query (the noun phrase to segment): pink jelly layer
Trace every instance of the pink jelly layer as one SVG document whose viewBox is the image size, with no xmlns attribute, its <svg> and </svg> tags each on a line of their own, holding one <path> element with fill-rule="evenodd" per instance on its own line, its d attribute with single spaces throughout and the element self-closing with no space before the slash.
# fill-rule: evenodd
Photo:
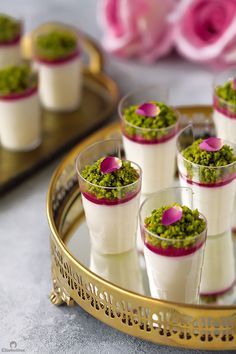
<svg viewBox="0 0 236 354">
<path fill-rule="evenodd" d="M 236 283 L 236 280 L 234 280 L 234 282 L 228 287 L 214 292 L 204 293 L 200 292 L 200 295 L 205 296 L 219 296 L 224 294 L 233 288 Z"/>
<path fill-rule="evenodd" d="M 95 198 L 97 197 L 86 192 L 82 192 L 82 195 L 88 200 L 93 203 L 100 205 L 104 205 L 111 206 L 125 203 L 131 200 L 139 194 L 140 190 L 140 188 L 138 191 L 131 193 L 127 193 L 125 197 L 126 198 L 118 199 L 119 198 L 111 200 L 104 198 L 99 198 L 101 199 Z"/>
<path fill-rule="evenodd" d="M 1 47 L 10 46 L 16 44 L 18 44 L 20 41 L 21 37 L 21 33 L 19 33 L 16 37 L 11 40 L 6 42 L 0 41 L 0 47 L 3 46 Z"/>
<path fill-rule="evenodd" d="M 122 132 L 124 136 L 128 139 L 137 143 L 146 145 L 153 144 L 160 144 L 165 142 L 173 138 L 178 132 L 178 125 L 176 125 L 176 129 L 175 129 L 170 133 L 166 135 L 159 139 L 154 139 L 148 140 L 141 136 L 136 134 L 136 135 L 131 136 L 127 135 L 127 134 L 124 127 L 122 127 Z"/>
<path fill-rule="evenodd" d="M 50 60 L 43 58 L 39 57 L 35 57 L 35 60 L 40 63 L 53 66 L 56 65 L 58 65 L 66 63 L 80 56 L 80 52 L 78 48 L 77 50 L 69 55 L 69 56 L 61 58 Z"/>
<path fill-rule="evenodd" d="M 173 257 L 180 257 L 189 255 L 194 253 L 202 247 L 205 242 L 201 240 L 201 242 L 197 243 L 193 246 L 188 248 L 176 248 L 172 246 L 170 246 L 166 248 L 158 248 L 145 242 L 144 243 L 147 248 L 154 253 L 155 253 L 162 256 Z"/>
<path fill-rule="evenodd" d="M 38 88 L 39 87 L 35 86 L 28 89 L 21 93 L 14 93 L 4 96 L 0 96 L 0 101 L 10 101 L 17 100 L 29 97 L 30 96 L 37 92 Z"/>
<path fill-rule="evenodd" d="M 219 112 L 226 116 L 228 118 L 232 119 L 236 119 L 236 112 L 234 112 L 230 111 L 226 103 L 226 107 L 222 107 L 220 104 L 220 101 L 217 96 L 214 96 L 213 100 L 214 106 L 215 109 Z M 230 104 L 229 105 L 230 107 Z M 235 109 L 236 111 L 236 108 Z"/>
<path fill-rule="evenodd" d="M 187 182 L 188 184 L 193 185 L 197 185 L 202 187 L 213 188 L 217 188 L 228 184 L 233 181 L 236 177 L 236 173 L 235 173 L 231 175 L 226 179 L 219 182 L 213 183 L 204 183 L 193 181 L 184 176 L 179 172 L 179 176 Z"/>
</svg>

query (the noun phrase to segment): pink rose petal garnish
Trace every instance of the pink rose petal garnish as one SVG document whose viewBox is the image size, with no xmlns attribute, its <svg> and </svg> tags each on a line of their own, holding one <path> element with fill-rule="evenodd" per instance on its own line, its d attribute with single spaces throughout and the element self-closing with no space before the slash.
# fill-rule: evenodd
<svg viewBox="0 0 236 354">
<path fill-rule="evenodd" d="M 103 174 L 107 174 L 115 171 L 121 168 L 122 166 L 122 160 L 119 159 L 119 158 L 111 156 L 107 156 L 109 157 L 104 158 L 100 165 L 100 170 Z"/>
<path fill-rule="evenodd" d="M 136 113 L 143 116 L 148 117 L 156 117 L 160 112 L 160 108 L 154 104 L 152 103 L 143 103 L 137 108 Z"/>
<path fill-rule="evenodd" d="M 178 221 L 182 218 L 182 208 L 179 206 L 175 206 L 173 207 L 172 207 L 163 212 L 162 219 L 162 223 L 164 226 L 168 226 Z"/>
<path fill-rule="evenodd" d="M 232 86 L 233 90 L 236 90 L 236 79 L 235 77 L 232 81 Z"/>
<path fill-rule="evenodd" d="M 203 140 L 199 145 L 200 149 L 206 151 L 213 152 L 218 151 L 222 148 L 223 144 L 223 141 L 219 138 L 214 137 L 210 137 L 210 138 Z"/>
</svg>

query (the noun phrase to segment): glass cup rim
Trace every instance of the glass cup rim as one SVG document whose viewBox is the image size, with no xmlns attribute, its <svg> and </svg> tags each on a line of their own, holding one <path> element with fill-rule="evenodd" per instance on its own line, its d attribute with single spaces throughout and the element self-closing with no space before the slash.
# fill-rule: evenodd
<svg viewBox="0 0 236 354">
<path fill-rule="evenodd" d="M 126 99 L 137 93 L 144 91 L 146 89 L 151 89 L 155 87 L 158 87 L 158 85 L 152 85 L 148 86 L 144 86 L 137 89 L 131 91 L 124 95 L 119 102 L 118 107 L 118 113 L 121 120 L 131 127 L 137 129 L 141 131 L 148 132 L 156 132 L 167 131 L 172 129 L 176 127 L 180 120 L 180 112 L 173 106 L 168 105 L 174 110 L 175 114 L 176 112 L 177 119 L 175 123 L 167 127 L 161 128 L 149 128 L 139 127 L 129 122 L 125 119 L 121 109 L 122 105 Z"/>
<path fill-rule="evenodd" d="M 102 189 L 111 190 L 122 190 L 126 188 L 134 186 L 139 183 L 142 177 L 142 170 L 140 166 L 136 163 L 132 161 L 126 159 L 122 159 L 122 161 L 126 161 L 129 162 L 137 168 L 139 175 L 138 179 L 135 181 L 127 185 L 123 186 L 109 187 L 105 186 L 101 186 L 88 181 L 82 176 L 78 168 L 78 161 L 82 154 L 91 149 L 97 145 L 98 145 L 105 142 L 109 142 L 116 141 L 121 143 L 121 140 L 118 138 L 108 138 L 110 139 L 106 139 L 98 141 L 90 145 L 78 154 L 76 158 L 75 159 L 75 166 L 77 174 L 82 180 L 91 186 Z"/>
<path fill-rule="evenodd" d="M 236 76 L 236 68 L 230 68 L 232 69 L 225 70 L 221 72 L 217 75 L 215 76 L 213 81 L 214 95 L 220 101 L 226 105 L 226 106 L 231 107 L 235 107 L 236 105 L 236 100 L 234 104 L 228 102 L 224 99 L 217 95 L 216 90 L 217 87 L 220 86 L 220 85 L 216 83 L 217 79 L 222 76 L 228 74 L 228 79 L 226 79 L 225 83 L 231 81 L 229 80 L 233 78 L 234 77 L 230 77 L 232 73 L 232 70 L 234 70 L 235 78 Z"/>
<path fill-rule="evenodd" d="M 187 187 L 170 187 L 172 188 L 168 188 L 162 189 L 154 193 L 153 193 L 144 200 L 141 204 L 139 210 L 139 221 L 141 226 L 145 231 L 146 232 L 152 236 L 160 240 L 160 241 L 164 241 L 169 243 L 172 244 L 178 241 L 179 242 L 183 242 L 186 240 L 182 239 L 169 239 L 163 238 L 145 228 L 145 227 L 143 224 L 141 215 L 141 211 L 146 202 L 151 198 L 155 197 L 157 195 L 162 192 L 173 190 L 187 190 L 191 192 L 192 196 L 193 196 L 194 193 L 191 188 Z M 196 235 L 189 238 L 187 239 L 195 241 L 201 238 L 207 231 L 207 220 L 205 216 L 201 213 L 199 211 L 199 214 L 204 221 L 205 221 L 206 225 L 204 229 L 201 233 Z"/>
<path fill-rule="evenodd" d="M 217 97 L 218 100 L 223 103 L 227 106 L 230 107 L 234 107 L 232 108 L 236 107 L 236 102 L 235 100 L 235 104 L 230 103 L 218 95 L 217 96 L 216 90 L 216 86 L 214 89 L 214 96 Z"/>
<path fill-rule="evenodd" d="M 178 156 L 182 156 L 180 157 L 186 162 L 190 164 L 199 168 L 200 167 L 206 168 L 208 169 L 217 170 L 231 167 L 236 164 L 236 159 L 235 161 L 223 166 L 207 166 L 195 163 L 190 161 L 185 158 L 179 148 L 178 144 L 178 140 L 181 134 L 188 128 L 193 127 L 193 125 L 191 122 L 189 125 L 184 128 L 179 132 L 178 131 L 176 145 Z M 233 146 L 236 151 L 236 144 L 224 139 L 222 139 L 225 145 L 225 143 L 231 147 Z"/>
</svg>

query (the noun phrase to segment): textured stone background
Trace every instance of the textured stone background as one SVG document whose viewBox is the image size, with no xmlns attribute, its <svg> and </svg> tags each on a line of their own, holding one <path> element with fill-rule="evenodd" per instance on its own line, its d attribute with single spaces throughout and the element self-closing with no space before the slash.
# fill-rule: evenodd
<svg viewBox="0 0 236 354">
<path fill-rule="evenodd" d="M 10 341 L 16 341 L 19 348 L 27 352 L 54 353 L 64 352 L 71 353 L 156 353 L 202 353 L 202 351 L 192 351 L 158 346 L 129 336 L 112 329 L 93 318 L 80 308 L 55 307 L 49 303 L 48 296 L 51 287 L 50 276 L 50 261 L 48 236 L 49 231 L 46 219 L 45 204 L 47 187 L 52 173 L 59 161 L 57 161 L 36 176 L 32 178 L 0 200 L 0 262 L 1 266 L 0 281 L 0 349 L 9 347 Z M 140 82 L 153 83 L 157 82 L 170 82 L 173 89 L 172 101 L 179 104 L 200 103 L 209 103 L 211 99 L 211 81 L 212 73 L 205 68 L 192 65 L 174 56 L 151 66 L 146 66 L 136 63 L 130 63 L 107 56 L 106 69 L 118 82 L 123 92 L 138 86 Z M 96 38 L 100 38 L 100 32 L 97 27 L 95 18 L 96 0 L 0 0 L 0 12 L 5 12 L 25 18 L 27 31 L 31 29 L 44 21 L 53 20 L 59 20 L 76 25 Z"/>
</svg>

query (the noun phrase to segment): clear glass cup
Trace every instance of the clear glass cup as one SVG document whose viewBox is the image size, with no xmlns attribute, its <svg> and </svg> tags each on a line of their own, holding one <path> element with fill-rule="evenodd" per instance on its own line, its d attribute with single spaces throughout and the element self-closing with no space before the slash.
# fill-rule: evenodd
<svg viewBox="0 0 236 354">
<path fill-rule="evenodd" d="M 104 187 L 89 182 L 83 178 L 81 174 L 86 165 L 90 165 L 99 159 L 108 156 L 115 156 L 121 158 L 122 145 L 120 139 L 109 139 L 93 144 L 79 154 L 76 160 L 76 166 L 85 214 L 89 230 L 92 248 L 102 254 L 114 254 L 126 252 L 134 248 L 136 243 L 136 235 L 138 216 L 142 174 L 140 167 L 131 161 L 131 166 L 137 170 L 139 176 L 138 180 L 133 183 L 126 186 L 116 187 Z M 103 196 L 106 192 L 106 197 Z"/>
<path fill-rule="evenodd" d="M 13 38 L 9 41 L 0 42 L 0 68 L 3 68 L 7 66 L 16 65 L 22 62 L 21 47 L 21 43 L 23 28 L 23 22 L 22 18 L 17 18 L 7 15 L 6 16 L 13 20 L 17 22 L 19 26 L 19 30 L 15 37 L 16 38 Z"/>
<path fill-rule="evenodd" d="M 232 69 L 223 72 L 219 74 L 215 77 L 214 84 L 214 88 L 213 99 L 214 105 L 213 118 L 216 130 L 217 136 L 226 140 L 230 141 L 236 145 L 236 99 L 233 105 L 228 102 L 217 96 L 216 88 L 225 84 L 226 82 L 236 78 L 236 69 Z M 236 230 L 236 199 L 235 201 L 234 211 L 232 217 L 232 228 Z"/>
<path fill-rule="evenodd" d="M 233 104 L 228 102 L 217 95 L 216 88 L 225 84 L 226 82 L 236 78 L 236 69 L 232 69 L 221 73 L 215 77 L 214 83 L 213 100 L 213 105 L 214 109 L 213 114 L 213 118 L 216 129 L 217 135 L 218 136 L 226 140 L 233 141 L 231 142 L 236 143 L 236 99 Z"/>
<path fill-rule="evenodd" d="M 38 70 L 39 76 L 39 92 L 41 103 L 46 109 L 51 111 L 66 112 L 75 111 L 80 105 L 82 93 L 82 67 L 81 52 L 79 46 L 78 32 L 76 28 L 59 22 L 49 22 L 41 25 L 33 31 L 33 51 L 35 68 Z M 67 55 L 52 59 L 48 59 L 43 51 L 37 49 L 37 39 L 42 35 L 53 33 L 54 32 L 67 34 L 74 38 L 77 42 L 76 49 Z M 54 47 L 50 49 L 53 51 Z"/>
<path fill-rule="evenodd" d="M 207 228 L 200 234 L 191 238 L 187 244 L 185 240 L 168 240 L 162 238 L 145 228 L 145 218 L 150 215 L 153 210 L 158 208 L 176 203 L 187 206 L 192 209 L 193 195 L 191 188 L 179 187 L 167 188 L 153 194 L 146 199 L 141 206 L 139 215 L 141 231 L 144 244 L 144 253 L 151 295 L 157 298 L 171 301 L 189 303 L 198 303 L 199 299 L 199 288 L 203 261 L 204 249 L 207 231 Z M 205 217 L 202 215 L 200 216 L 206 221 Z"/>
<path fill-rule="evenodd" d="M 228 289 L 235 282 L 235 270 L 232 266 L 234 262 L 233 246 L 231 234 L 231 221 L 235 195 L 236 162 L 230 164 L 222 167 L 211 167 L 199 165 L 186 160 L 181 153 L 186 147 L 192 144 L 195 139 L 193 127 L 190 125 L 181 131 L 178 137 L 177 143 L 178 155 L 177 159 L 178 163 L 179 177 L 181 186 L 191 187 L 193 191 L 193 207 L 196 208 L 205 215 L 208 223 L 208 234 L 203 269 L 201 288 L 200 290 L 204 295 L 222 292 L 224 289 Z M 231 146 L 236 154 L 236 146 L 228 141 L 223 142 Z M 204 182 L 205 176 L 211 176 L 211 181 Z"/>
<path fill-rule="evenodd" d="M 236 162 L 220 167 L 213 167 L 205 166 L 193 163 L 185 159 L 182 154 L 183 150 L 193 143 L 195 139 L 193 126 L 189 125 L 178 134 L 177 145 L 178 154 L 177 159 L 180 182 L 182 186 L 187 186 L 192 188 L 194 192 L 194 207 L 199 209 L 206 217 L 208 221 L 208 235 L 215 235 L 220 234 L 228 230 L 231 224 L 231 217 L 233 208 L 235 189 L 236 167 Z M 228 141 L 224 141 L 224 143 L 232 147 L 236 155 L 236 145 Z M 207 182 L 203 181 L 207 178 Z"/>
<path fill-rule="evenodd" d="M 41 109 L 39 100 L 37 78 L 35 78 L 35 84 L 28 88 L 24 91 L 19 93 L 11 93 L 7 95 L 0 95 L 0 128 L 1 144 L 4 149 L 15 151 L 30 151 L 35 149 L 40 145 L 42 138 L 42 124 Z M 32 72 L 32 79 L 34 75 Z"/>
<path fill-rule="evenodd" d="M 133 125 L 126 121 L 124 115 L 124 110 L 132 105 L 138 105 L 147 102 L 153 101 L 158 101 L 166 103 L 168 100 L 168 90 L 163 86 L 158 86 L 142 87 L 144 88 L 132 92 L 122 98 L 118 106 L 118 110 L 121 122 L 122 135 L 125 152 L 127 159 L 134 161 L 140 165 L 143 171 L 142 192 L 144 194 L 149 194 L 166 187 L 170 187 L 173 183 L 175 170 L 176 146 L 176 139 L 179 123 L 179 115 L 176 110 L 176 114 L 178 118 L 176 123 L 168 128 L 156 129 L 141 128 Z"/>
</svg>

